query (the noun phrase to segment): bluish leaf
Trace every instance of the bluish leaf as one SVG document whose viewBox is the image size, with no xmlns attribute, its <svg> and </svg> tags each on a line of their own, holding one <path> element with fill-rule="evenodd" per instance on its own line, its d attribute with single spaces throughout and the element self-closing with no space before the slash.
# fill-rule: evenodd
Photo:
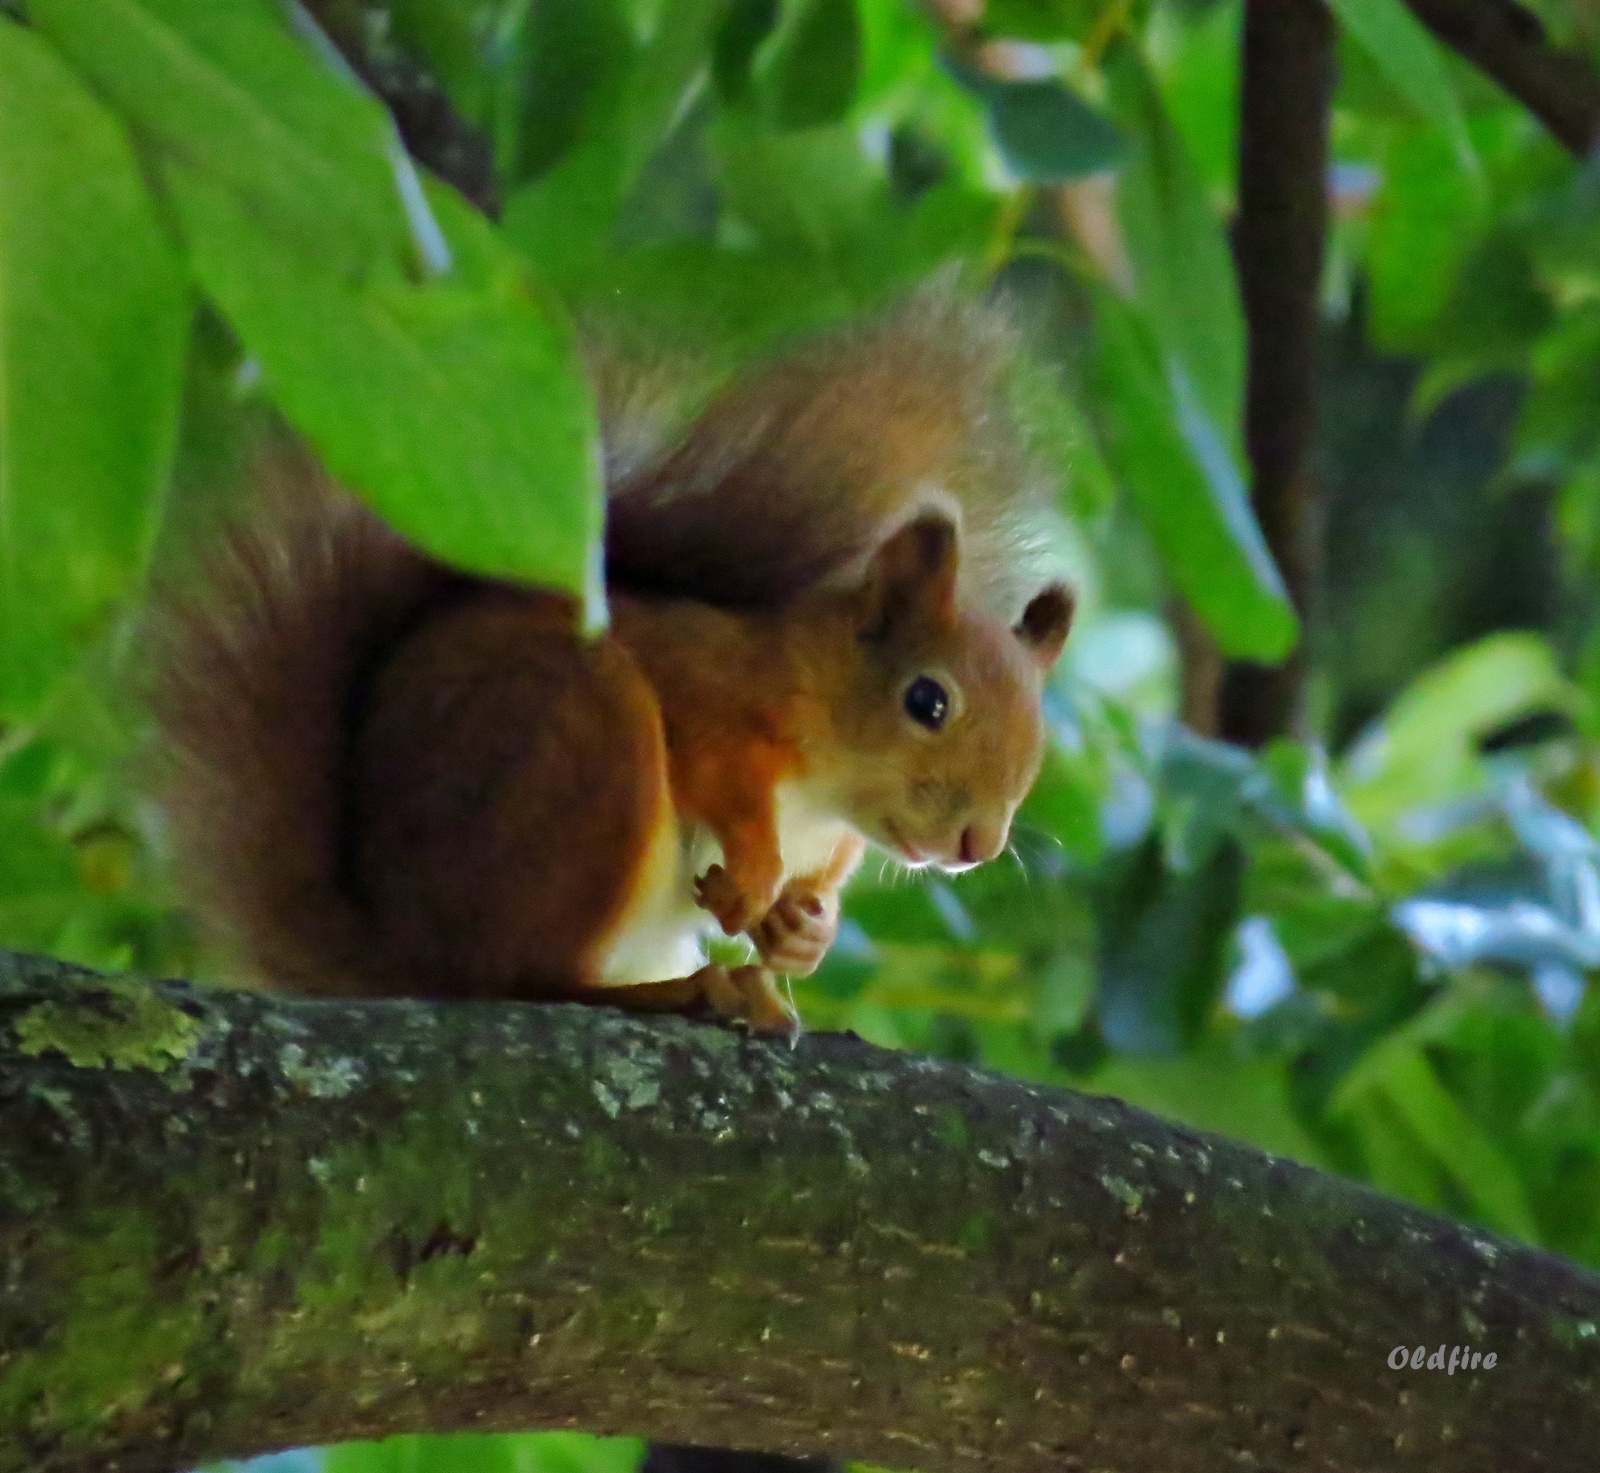
<svg viewBox="0 0 1600 1473">
<path fill-rule="evenodd" d="M 1037 183 L 1062 182 L 1106 170 L 1123 158 L 1127 148 L 1120 131 L 1059 81 L 1046 79 L 1013 81 L 992 77 L 960 63 L 949 62 L 950 71 L 985 103 L 994 139 L 1010 168 L 1022 179 Z"/>
</svg>

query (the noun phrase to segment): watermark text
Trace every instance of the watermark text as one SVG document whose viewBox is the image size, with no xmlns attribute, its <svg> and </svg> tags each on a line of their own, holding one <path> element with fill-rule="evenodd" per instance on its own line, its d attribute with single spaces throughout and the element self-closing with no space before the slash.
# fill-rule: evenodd
<svg viewBox="0 0 1600 1473">
<path fill-rule="evenodd" d="M 1414 1370 L 1442 1370 L 1452 1376 L 1458 1368 L 1464 1371 L 1483 1369 L 1492 1370 L 1497 1362 L 1496 1353 L 1474 1351 L 1467 1347 L 1441 1345 L 1431 1351 L 1427 1346 L 1407 1347 L 1402 1345 L 1394 1348 L 1387 1357 L 1387 1364 L 1391 1369 L 1398 1370 L 1408 1367 Z"/>
</svg>

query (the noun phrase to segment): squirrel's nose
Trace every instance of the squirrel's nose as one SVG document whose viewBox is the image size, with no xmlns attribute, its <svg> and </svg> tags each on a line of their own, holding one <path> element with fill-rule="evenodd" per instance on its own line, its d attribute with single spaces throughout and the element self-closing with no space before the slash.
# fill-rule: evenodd
<svg viewBox="0 0 1600 1473">
<path fill-rule="evenodd" d="M 1004 848 L 1007 826 L 981 823 L 974 823 L 966 827 L 961 834 L 959 850 L 960 862 L 970 865 L 981 863 L 996 857 Z"/>
</svg>

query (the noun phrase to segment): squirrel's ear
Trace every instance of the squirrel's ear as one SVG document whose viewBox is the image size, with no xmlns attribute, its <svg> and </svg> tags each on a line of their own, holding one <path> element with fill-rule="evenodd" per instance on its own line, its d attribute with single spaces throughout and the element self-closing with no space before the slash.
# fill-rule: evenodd
<svg viewBox="0 0 1600 1473">
<path fill-rule="evenodd" d="M 865 604 L 863 631 L 868 637 L 883 637 L 910 614 L 940 623 L 949 619 L 954 612 L 957 568 L 957 537 L 955 525 L 943 515 L 926 513 L 899 529 L 881 545 L 868 567 L 863 592 Z"/>
<path fill-rule="evenodd" d="M 1065 585 L 1053 584 L 1036 595 L 1028 604 L 1014 631 L 1042 667 L 1048 669 L 1054 664 L 1061 652 L 1070 629 L 1075 607 L 1074 595 Z"/>
</svg>

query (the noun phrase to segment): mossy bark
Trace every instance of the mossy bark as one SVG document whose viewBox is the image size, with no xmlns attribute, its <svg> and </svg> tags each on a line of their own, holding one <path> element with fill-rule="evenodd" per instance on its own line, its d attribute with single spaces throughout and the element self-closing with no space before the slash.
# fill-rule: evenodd
<svg viewBox="0 0 1600 1473">
<path fill-rule="evenodd" d="M 406 1431 L 567 1427 L 939 1470 L 1483 1469 L 1593 1467 L 1600 1436 L 1600 1281 L 1571 1265 L 1229 1142 L 1171 1127 L 1117 1102 L 1046 1090 L 824 1034 L 790 1050 L 715 1027 L 572 1007 L 310 1002 L 100 978 L 51 963 L 0 958 L 0 1470 L 177 1470 L 215 1457 Z M 1493 1370 L 1390 1370 L 1394 1347 L 1444 1344 L 1497 1355 Z"/>
</svg>

